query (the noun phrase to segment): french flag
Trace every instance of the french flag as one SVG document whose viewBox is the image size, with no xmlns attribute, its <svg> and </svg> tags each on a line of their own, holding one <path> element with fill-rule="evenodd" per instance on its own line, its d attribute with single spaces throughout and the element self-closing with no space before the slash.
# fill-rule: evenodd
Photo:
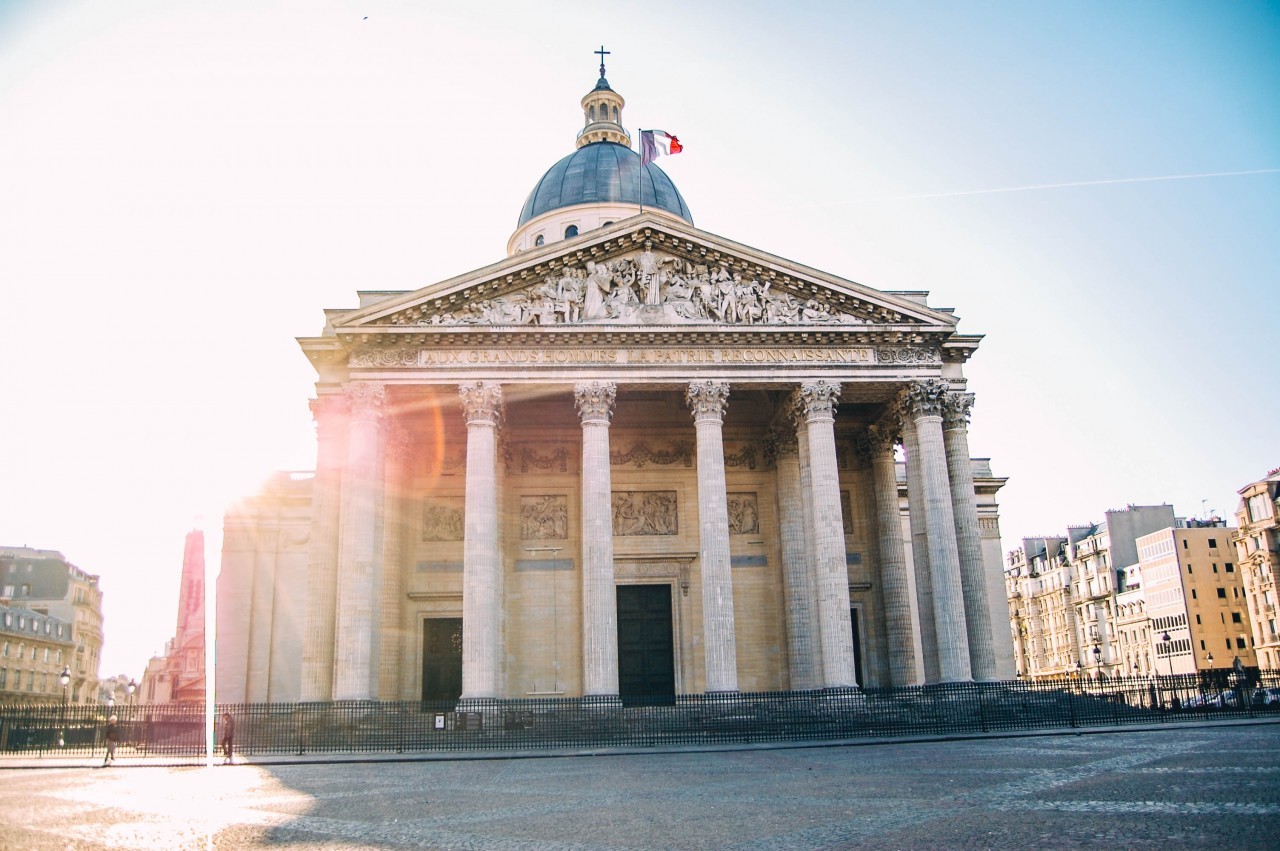
<svg viewBox="0 0 1280 851">
<path fill-rule="evenodd" d="M 673 135 L 660 130 L 641 130 L 641 153 L 642 165 L 646 165 L 654 161 L 660 156 L 679 154 L 683 148 L 677 137 Z"/>
</svg>

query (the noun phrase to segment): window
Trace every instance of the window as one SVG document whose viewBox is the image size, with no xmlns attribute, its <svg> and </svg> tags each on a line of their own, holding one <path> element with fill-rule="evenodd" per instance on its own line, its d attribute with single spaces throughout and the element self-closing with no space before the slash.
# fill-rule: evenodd
<svg viewBox="0 0 1280 851">
<path fill-rule="evenodd" d="M 1233 563 L 1227 562 L 1225 565 L 1225 572 L 1230 573 L 1234 573 L 1234 567 Z"/>
<path fill-rule="evenodd" d="M 1212 563 L 1212 570 L 1214 573 L 1218 573 L 1218 567 L 1217 563 Z"/>
<path fill-rule="evenodd" d="M 1237 649 L 1246 649 L 1246 640 L 1242 637 L 1236 637 L 1236 645 Z"/>
<path fill-rule="evenodd" d="M 14 685 L 13 687 L 15 691 L 21 689 L 22 672 L 21 669 L 15 669 L 14 674 Z"/>
<path fill-rule="evenodd" d="M 1232 623 L 1242 623 L 1241 612 L 1232 612 Z"/>
<path fill-rule="evenodd" d="M 1196 616 L 1196 622 L 1199 626 L 1201 623 L 1201 617 L 1198 613 Z"/>
<path fill-rule="evenodd" d="M 1198 599 L 1197 589 L 1192 589 L 1192 599 Z"/>
<path fill-rule="evenodd" d="M 1248 512 L 1251 522 L 1257 522 L 1270 517 L 1271 513 L 1268 496 L 1264 493 L 1249 497 L 1248 502 Z"/>
<path fill-rule="evenodd" d="M 534 243 L 535 247 L 539 247 L 545 245 L 545 240 L 544 235 L 540 234 L 536 236 Z"/>
<path fill-rule="evenodd" d="M 579 233 L 577 225 L 569 225 L 565 231 L 565 239 L 576 237 Z"/>
<path fill-rule="evenodd" d="M 589 122 L 594 123 L 596 118 L 596 112 L 594 104 L 589 107 L 589 113 L 588 111 L 589 118 Z"/>
<path fill-rule="evenodd" d="M 1208 547 L 1211 549 L 1216 549 L 1217 545 L 1216 538 L 1208 538 Z"/>
<path fill-rule="evenodd" d="M 1183 539 L 1182 542 L 1184 550 L 1188 549 L 1189 545 L 1187 539 Z"/>
<path fill-rule="evenodd" d="M 8 672 L 6 668 L 0 668 L 0 689 L 6 688 L 7 684 L 7 676 Z"/>
<path fill-rule="evenodd" d="M 37 647 L 33 646 L 31 649 L 31 661 L 36 661 L 37 657 Z"/>
<path fill-rule="evenodd" d="M 1216 588 L 1217 597 L 1221 599 L 1225 599 L 1227 595 L 1226 594 L 1226 589 L 1221 587 Z"/>
<path fill-rule="evenodd" d="M 616 106 L 612 108 L 612 113 L 613 123 L 617 123 L 619 119 L 617 107 Z"/>
<path fill-rule="evenodd" d="M 1192 565 L 1188 563 L 1187 567 L 1187 571 L 1190 576 L 1193 572 Z"/>
</svg>

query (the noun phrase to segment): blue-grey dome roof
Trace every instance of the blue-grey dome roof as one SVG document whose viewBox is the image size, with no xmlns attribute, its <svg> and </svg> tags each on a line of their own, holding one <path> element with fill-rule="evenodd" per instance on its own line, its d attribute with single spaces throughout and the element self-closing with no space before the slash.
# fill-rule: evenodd
<svg viewBox="0 0 1280 851">
<path fill-rule="evenodd" d="M 635 204 L 666 211 L 693 224 L 691 214 L 684 200 L 669 177 L 653 163 L 644 166 L 644 178 L 640 179 L 641 161 L 639 154 L 622 145 L 612 142 L 596 142 L 584 146 L 553 165 L 538 182 L 526 200 L 519 219 L 518 227 L 547 212 L 580 204 L 601 203 Z"/>
</svg>

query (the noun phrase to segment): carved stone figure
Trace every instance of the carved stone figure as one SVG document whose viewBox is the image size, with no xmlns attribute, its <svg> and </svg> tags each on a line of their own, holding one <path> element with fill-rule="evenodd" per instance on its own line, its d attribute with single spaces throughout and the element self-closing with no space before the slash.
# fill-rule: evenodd
<svg viewBox="0 0 1280 851">
<path fill-rule="evenodd" d="M 462 498 L 441 498 L 428 500 L 424 504 L 422 541 L 462 541 L 464 537 L 464 523 L 463 502 Z"/>
<path fill-rule="evenodd" d="M 521 540 L 556 540 L 568 538 L 568 517 L 567 498 L 562 495 L 543 495 L 521 497 Z"/>
<path fill-rule="evenodd" d="M 729 530 L 731 534 L 758 534 L 760 530 L 757 497 L 756 493 L 729 493 L 727 497 L 727 505 L 729 524 Z"/>
</svg>

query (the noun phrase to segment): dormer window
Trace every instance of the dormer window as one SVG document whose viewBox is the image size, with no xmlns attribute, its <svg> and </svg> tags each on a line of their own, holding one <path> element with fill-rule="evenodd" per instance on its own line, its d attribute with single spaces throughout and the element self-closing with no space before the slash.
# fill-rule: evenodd
<svg viewBox="0 0 1280 851">
<path fill-rule="evenodd" d="M 564 232 L 564 236 L 566 239 L 576 237 L 579 233 L 577 225 L 569 225 Z"/>
<path fill-rule="evenodd" d="M 540 247 L 545 244 L 545 240 L 544 235 L 538 234 L 535 239 L 534 244 L 535 247 Z"/>
</svg>

